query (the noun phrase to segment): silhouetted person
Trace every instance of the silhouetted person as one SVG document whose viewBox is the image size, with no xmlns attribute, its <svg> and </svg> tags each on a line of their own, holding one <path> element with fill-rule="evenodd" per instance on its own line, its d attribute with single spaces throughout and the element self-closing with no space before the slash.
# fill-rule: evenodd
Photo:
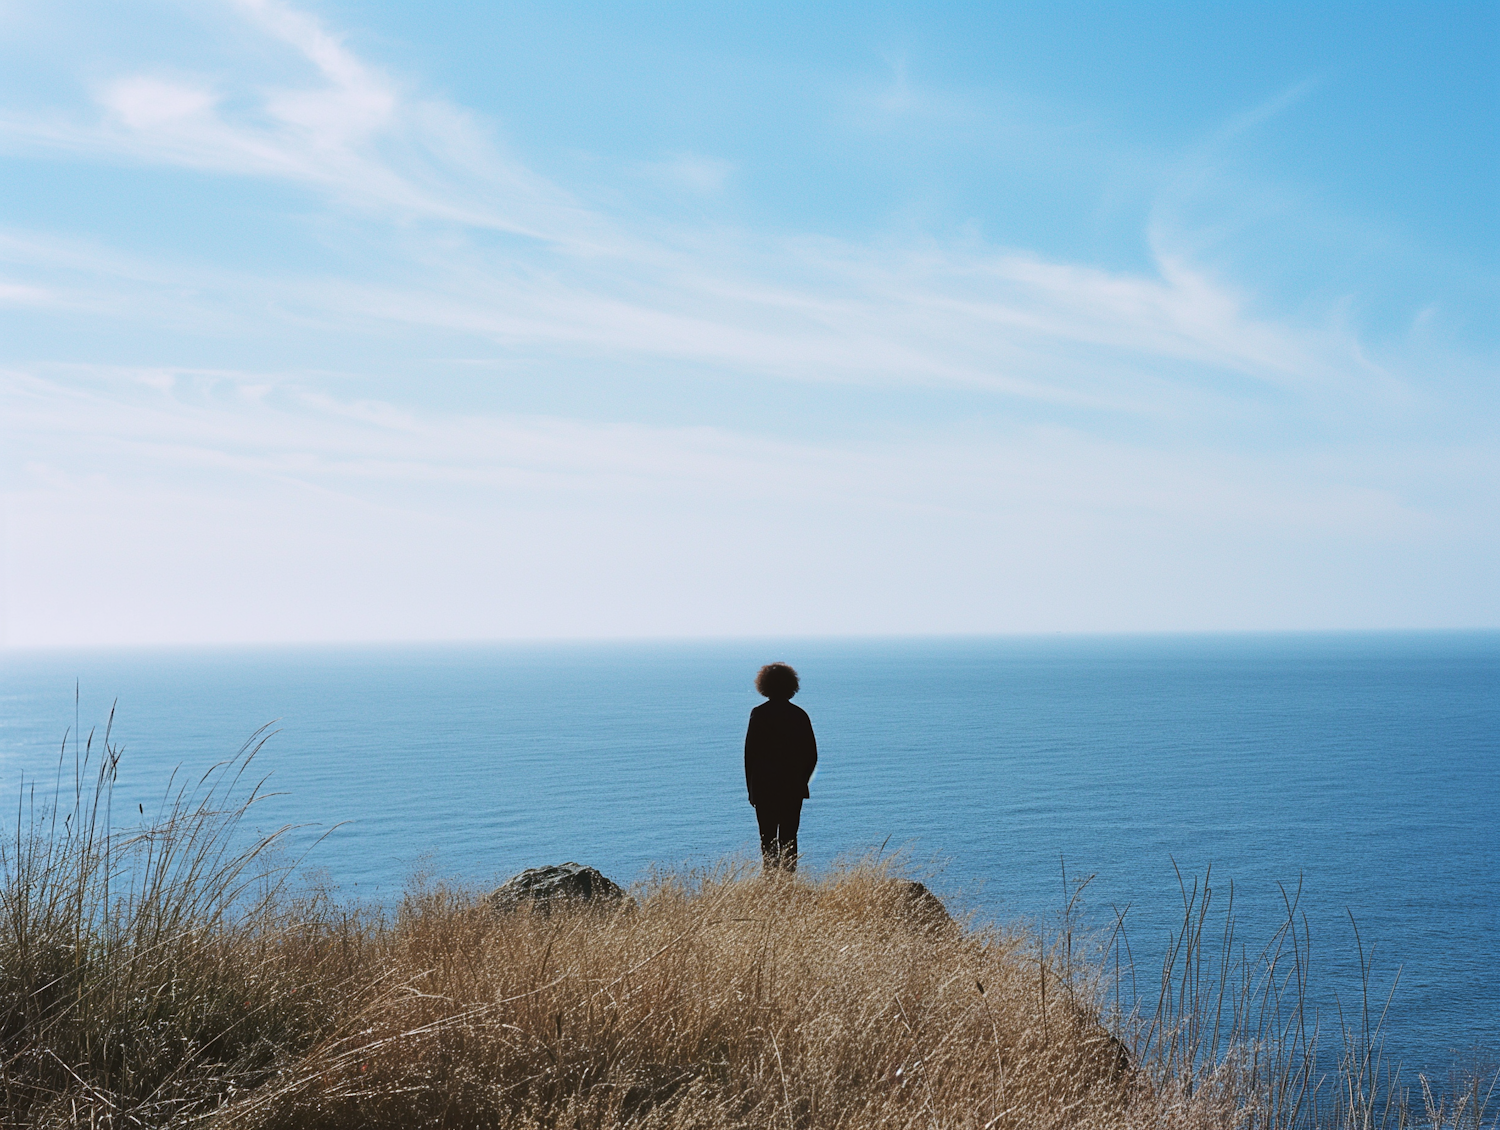
<svg viewBox="0 0 1500 1130">
<path fill-rule="evenodd" d="M 768 875 L 778 869 L 794 872 L 797 860 L 797 837 L 802 801 L 809 796 L 808 783 L 817 762 L 816 739 L 807 713 L 789 701 L 800 689 L 796 671 L 785 663 L 772 663 L 760 669 L 755 680 L 756 689 L 769 700 L 752 709 L 745 741 L 745 770 L 749 800 L 756 810 L 765 870 Z"/>
</svg>

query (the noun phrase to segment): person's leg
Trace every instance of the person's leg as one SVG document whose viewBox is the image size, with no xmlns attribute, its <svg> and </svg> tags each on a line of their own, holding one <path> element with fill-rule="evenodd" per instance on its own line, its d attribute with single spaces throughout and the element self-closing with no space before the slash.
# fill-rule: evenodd
<svg viewBox="0 0 1500 1130">
<path fill-rule="evenodd" d="M 778 826 L 779 854 L 781 867 L 789 873 L 795 872 L 798 858 L 797 834 L 799 829 L 802 798 L 792 798 L 787 801 L 780 815 Z"/>
<path fill-rule="evenodd" d="M 779 811 L 777 806 L 770 802 L 763 802 L 755 806 L 763 859 L 763 869 L 768 874 L 777 868 L 779 861 L 779 846 L 777 840 Z"/>
</svg>

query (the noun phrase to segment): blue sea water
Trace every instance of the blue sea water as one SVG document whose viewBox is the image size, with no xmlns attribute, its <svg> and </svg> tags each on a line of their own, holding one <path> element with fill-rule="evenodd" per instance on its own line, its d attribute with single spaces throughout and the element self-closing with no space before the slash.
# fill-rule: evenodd
<svg viewBox="0 0 1500 1130">
<path fill-rule="evenodd" d="M 1443 1078 L 1456 1056 L 1500 1050 L 1500 760 L 1500 633 L 1455 633 L 593 644 L 0 653 L 0 786 L 14 799 L 24 779 L 52 782 L 66 729 L 101 727 L 117 699 L 114 742 L 124 748 L 116 812 L 159 801 L 175 766 L 195 773 L 233 752 L 260 725 L 278 720 L 257 764 L 278 794 L 256 810 L 258 825 L 311 824 L 293 837 L 301 845 L 337 824 L 309 858 L 349 895 L 391 900 L 415 870 L 472 882 L 499 880 L 527 866 L 578 859 L 628 883 L 658 863 L 705 863 L 751 851 L 755 824 L 743 788 L 741 744 L 755 668 L 775 658 L 798 666 L 821 750 L 801 838 L 808 867 L 885 845 L 937 870 L 932 886 L 983 917 L 1054 923 L 1065 900 L 1063 876 L 1096 876 L 1083 895 L 1088 922 L 1102 928 L 1124 907 L 1132 954 L 1147 981 L 1182 913 L 1177 868 L 1190 881 L 1211 869 L 1217 908 L 1233 883 L 1240 939 L 1255 948 L 1283 919 L 1281 888 L 1302 888 L 1316 998 L 1328 1016 L 1360 995 L 1356 922 L 1380 1003 L 1400 971 L 1388 1026 L 1389 1047 L 1407 1066 Z"/>
</svg>

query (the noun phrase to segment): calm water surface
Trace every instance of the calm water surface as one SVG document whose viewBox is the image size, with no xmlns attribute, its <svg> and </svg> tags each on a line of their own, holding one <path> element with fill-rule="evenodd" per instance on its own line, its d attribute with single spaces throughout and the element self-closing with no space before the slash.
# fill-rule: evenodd
<svg viewBox="0 0 1500 1130">
<path fill-rule="evenodd" d="M 1444 1075 L 1456 1052 L 1500 1049 L 1500 832 L 1500 633 L 839 642 L 822 641 L 333 649 L 15 653 L 0 655 L 0 783 L 13 798 L 24 776 L 50 782 L 76 702 L 85 733 L 118 701 L 114 738 L 125 750 L 117 811 L 158 800 L 174 766 L 202 770 L 273 718 L 278 728 L 259 758 L 279 795 L 259 809 L 258 824 L 342 825 L 313 850 L 312 860 L 349 893 L 392 898 L 414 869 L 483 882 L 538 864 L 576 858 L 627 882 L 658 862 L 707 862 L 750 849 L 754 829 L 739 758 L 756 666 L 780 658 L 798 666 L 822 754 L 801 837 L 811 866 L 888 843 L 941 868 L 932 885 L 985 916 L 1053 922 L 1064 901 L 1060 859 L 1074 876 L 1097 875 L 1084 896 L 1095 925 L 1127 906 L 1131 946 L 1142 970 L 1158 962 L 1181 906 L 1173 860 L 1187 877 L 1213 870 L 1216 903 L 1234 886 L 1242 940 L 1264 942 L 1281 918 L 1279 885 L 1301 886 L 1313 944 L 1313 976 L 1324 1007 L 1359 990 L 1350 913 L 1374 953 L 1375 984 L 1383 994 L 1400 969 L 1390 1040 L 1409 1067 Z"/>
</svg>

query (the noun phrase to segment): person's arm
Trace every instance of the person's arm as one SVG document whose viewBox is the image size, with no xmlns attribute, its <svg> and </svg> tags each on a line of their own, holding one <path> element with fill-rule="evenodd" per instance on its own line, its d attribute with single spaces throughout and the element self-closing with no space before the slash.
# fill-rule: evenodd
<svg viewBox="0 0 1500 1130">
<path fill-rule="evenodd" d="M 804 779 L 804 791 L 805 793 L 818 761 L 816 739 L 810 720 L 804 712 L 804 717 L 806 721 L 806 748 L 805 752 L 806 768 Z"/>
<path fill-rule="evenodd" d="M 744 754 L 746 785 L 749 802 L 753 807 L 756 803 L 752 767 L 752 762 L 756 759 L 757 731 L 757 719 L 752 711 L 747 729 L 745 741 Z"/>
</svg>

